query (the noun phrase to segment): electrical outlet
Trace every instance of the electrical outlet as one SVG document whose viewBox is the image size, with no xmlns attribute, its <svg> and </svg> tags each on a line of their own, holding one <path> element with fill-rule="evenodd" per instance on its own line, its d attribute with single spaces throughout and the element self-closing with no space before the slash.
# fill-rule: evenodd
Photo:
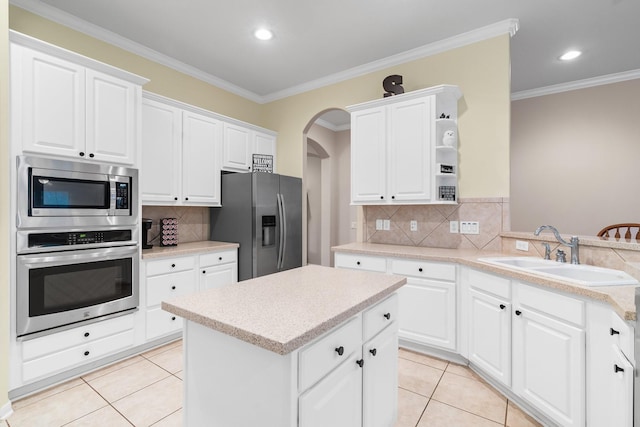
<svg viewBox="0 0 640 427">
<path fill-rule="evenodd" d="M 524 241 L 516 240 L 516 249 L 519 250 L 524 251 L 528 251 L 529 249 L 529 243 L 526 241 Z"/>
<path fill-rule="evenodd" d="M 460 233 L 463 234 L 479 234 L 479 222 L 475 221 L 460 221 Z"/>
<path fill-rule="evenodd" d="M 390 221 L 389 219 L 385 219 L 384 221 L 383 219 L 383 230 L 388 231 L 390 230 Z"/>
<path fill-rule="evenodd" d="M 381 219 L 376 219 L 376 230 L 382 230 L 383 228 L 383 220 Z"/>
<path fill-rule="evenodd" d="M 459 233 L 459 222 L 457 221 L 450 221 L 450 233 Z"/>
<path fill-rule="evenodd" d="M 415 220 L 411 220 L 410 223 L 410 231 L 414 232 L 417 231 L 417 221 Z"/>
</svg>

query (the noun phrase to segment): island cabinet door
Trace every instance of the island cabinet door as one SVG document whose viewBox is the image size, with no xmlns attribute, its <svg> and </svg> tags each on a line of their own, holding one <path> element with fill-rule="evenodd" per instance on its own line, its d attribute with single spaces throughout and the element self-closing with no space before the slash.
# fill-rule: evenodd
<svg viewBox="0 0 640 427">
<path fill-rule="evenodd" d="M 353 354 L 337 368 L 305 393 L 299 399 L 299 427 L 353 427 L 362 425 L 362 387 L 363 369 L 357 362 L 362 360 L 362 354 L 358 351 Z"/>
<path fill-rule="evenodd" d="M 397 370 L 398 346 L 397 328 L 395 324 L 389 326 L 376 336 L 363 345 L 363 357 L 364 361 L 363 370 L 363 426 L 370 427 L 389 427 L 395 424 L 397 418 L 398 368 Z"/>
</svg>

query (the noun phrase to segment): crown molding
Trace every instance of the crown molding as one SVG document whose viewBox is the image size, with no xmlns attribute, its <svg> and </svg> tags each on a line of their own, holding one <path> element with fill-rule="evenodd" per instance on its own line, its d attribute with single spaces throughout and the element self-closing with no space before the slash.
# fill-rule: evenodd
<svg viewBox="0 0 640 427">
<path fill-rule="evenodd" d="M 37 0 L 9 0 L 11 4 L 47 19 L 168 67 L 260 104 L 267 103 L 316 89 L 373 72 L 485 40 L 507 33 L 511 36 L 515 35 L 519 28 L 519 20 L 514 18 L 505 20 L 458 35 L 379 60 L 375 61 L 280 91 L 261 96 L 154 50 L 93 24 Z"/>
<path fill-rule="evenodd" d="M 515 35 L 519 28 L 519 19 L 512 18 L 455 36 L 432 43 L 382 59 L 359 66 L 280 91 L 264 96 L 264 102 L 271 102 L 326 86 L 398 65 L 430 56 L 450 50 L 485 40 L 507 33 L 511 36 Z"/>
<path fill-rule="evenodd" d="M 513 101 L 542 96 L 560 93 L 575 90 L 582 89 L 609 84 L 636 79 L 640 78 L 640 69 L 617 73 L 565 83 L 558 84 L 524 91 L 516 92 L 511 95 L 511 100 Z"/>
<path fill-rule="evenodd" d="M 96 25 L 88 22 L 54 7 L 36 0 L 10 0 L 10 4 L 14 5 L 37 15 L 120 48 L 205 82 L 255 102 L 263 104 L 262 97 L 252 92 L 239 87 L 217 77 L 142 45 Z"/>
</svg>

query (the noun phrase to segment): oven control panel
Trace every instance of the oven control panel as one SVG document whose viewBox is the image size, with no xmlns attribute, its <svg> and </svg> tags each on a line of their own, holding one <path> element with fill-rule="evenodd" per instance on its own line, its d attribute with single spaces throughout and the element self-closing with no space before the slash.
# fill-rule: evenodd
<svg viewBox="0 0 640 427">
<path fill-rule="evenodd" d="M 45 247 L 68 246 L 117 242 L 127 242 L 132 240 L 132 234 L 130 229 L 125 230 L 84 231 L 76 232 L 60 232 L 38 233 L 30 233 L 28 237 L 28 247 L 31 248 Z"/>
</svg>

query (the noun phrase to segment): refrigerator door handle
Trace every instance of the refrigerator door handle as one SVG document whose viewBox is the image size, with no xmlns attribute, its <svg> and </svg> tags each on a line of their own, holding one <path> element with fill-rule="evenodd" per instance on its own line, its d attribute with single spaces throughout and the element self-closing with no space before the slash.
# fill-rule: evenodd
<svg viewBox="0 0 640 427">
<path fill-rule="evenodd" d="M 283 218 L 283 210 L 282 208 L 281 193 L 276 193 L 277 199 L 278 214 L 280 223 L 279 232 L 278 251 L 277 266 L 277 270 L 280 270 L 281 268 L 283 256 L 283 243 L 284 239 Z"/>
<path fill-rule="evenodd" d="M 282 249 L 281 262 L 280 268 L 284 268 L 284 263 L 286 255 L 287 237 L 288 239 L 287 226 L 287 217 L 286 206 L 284 198 L 284 194 L 280 194 L 280 199 L 282 207 L 282 213 L 281 228 L 283 231 L 282 236 L 283 234 L 282 242 L 281 240 L 282 245 Z"/>
</svg>

